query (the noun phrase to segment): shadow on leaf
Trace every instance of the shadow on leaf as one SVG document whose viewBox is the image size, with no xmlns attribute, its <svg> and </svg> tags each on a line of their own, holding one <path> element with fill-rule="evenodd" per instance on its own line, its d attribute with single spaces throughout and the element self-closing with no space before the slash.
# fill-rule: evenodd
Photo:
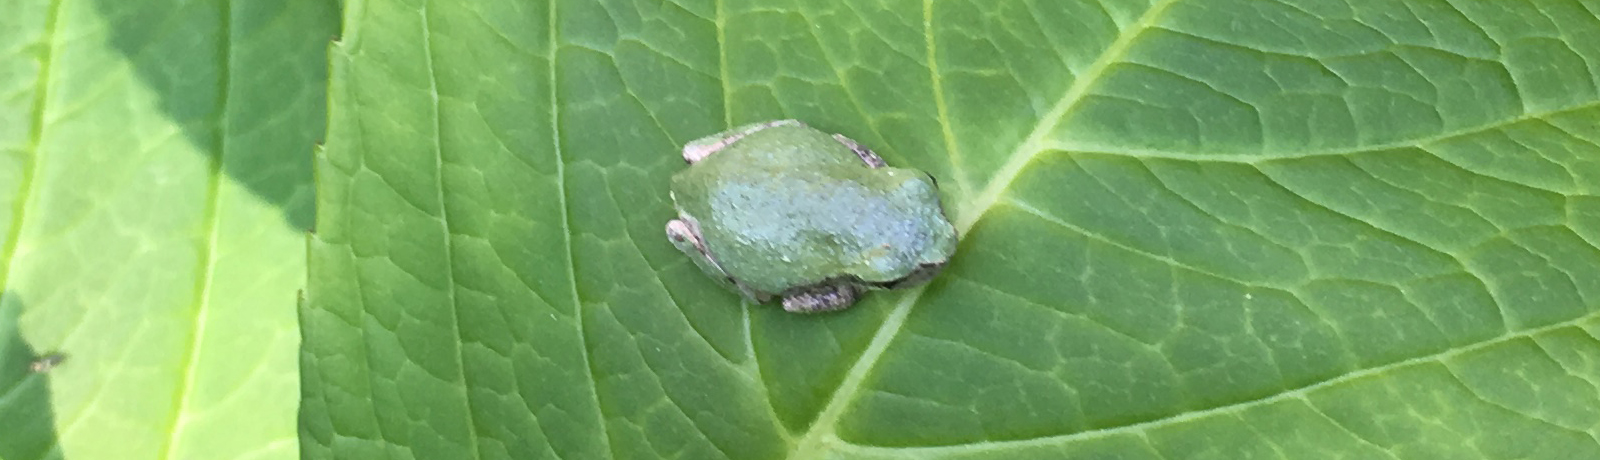
<svg viewBox="0 0 1600 460">
<path fill-rule="evenodd" d="M 49 385 L 50 371 L 56 366 L 69 365 L 60 350 L 36 350 L 25 341 L 19 331 L 18 320 L 24 304 L 19 297 L 10 293 L 0 293 L 0 426 L 4 427 L 4 434 L 0 436 L 0 460 L 33 460 L 50 458 L 58 443 Z"/>
<path fill-rule="evenodd" d="M 236 1 L 210 0 L 199 2 L 171 0 L 140 1 L 96 0 L 94 4 L 110 29 L 110 44 L 127 59 L 146 88 L 158 95 L 162 112 L 181 128 L 191 144 L 210 155 L 211 166 L 283 212 L 284 219 L 296 228 L 312 229 L 311 154 L 325 127 L 326 50 L 337 29 L 337 5 L 333 2 L 281 0 Z"/>
</svg>

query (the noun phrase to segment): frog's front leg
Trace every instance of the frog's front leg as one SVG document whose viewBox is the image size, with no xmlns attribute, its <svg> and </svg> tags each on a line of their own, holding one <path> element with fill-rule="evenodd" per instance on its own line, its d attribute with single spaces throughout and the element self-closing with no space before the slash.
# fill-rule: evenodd
<svg viewBox="0 0 1600 460">
<path fill-rule="evenodd" d="M 753 303 L 763 303 L 771 299 L 770 295 L 748 288 L 726 272 L 709 253 L 697 225 L 693 219 L 686 217 L 669 221 L 665 229 L 669 240 L 676 248 L 685 254 L 706 274 L 719 283 L 740 293 L 743 298 Z"/>
<path fill-rule="evenodd" d="M 665 230 L 669 240 L 676 248 L 691 258 L 702 271 L 713 278 L 731 285 L 735 281 L 711 257 L 699 232 L 698 226 L 691 218 L 669 220 Z"/>
<path fill-rule="evenodd" d="M 783 308 L 787 311 L 797 313 L 817 313 L 843 309 L 853 304 L 861 293 L 860 289 L 852 285 L 846 284 L 823 284 L 787 294 L 783 299 Z"/>
<path fill-rule="evenodd" d="M 787 119 L 742 125 L 726 131 L 697 139 L 686 144 L 682 150 L 682 155 L 687 163 L 693 164 L 730 145 L 748 135 L 765 129 L 780 126 L 803 126 L 803 123 L 793 119 Z"/>
<path fill-rule="evenodd" d="M 667 223 L 665 230 L 670 242 L 678 249 L 693 258 L 703 258 L 707 256 L 705 246 L 696 229 L 687 221 L 680 219 L 673 219 Z"/>
<path fill-rule="evenodd" d="M 853 152 L 865 163 L 872 168 L 881 168 L 887 164 L 881 158 L 869 149 L 863 146 L 854 140 L 840 134 L 833 134 L 832 137 L 849 148 Z"/>
</svg>

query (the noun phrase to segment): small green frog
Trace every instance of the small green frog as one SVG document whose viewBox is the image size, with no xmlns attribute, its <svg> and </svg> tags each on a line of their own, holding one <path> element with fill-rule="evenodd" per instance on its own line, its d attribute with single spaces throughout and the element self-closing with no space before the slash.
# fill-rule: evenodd
<svg viewBox="0 0 1600 460">
<path fill-rule="evenodd" d="M 865 290 L 902 288 L 929 280 L 946 264 L 956 247 L 957 233 L 943 213 L 934 178 L 919 170 L 888 167 L 880 157 L 847 137 L 824 133 L 793 119 L 745 125 L 688 143 L 681 154 L 691 166 L 672 177 L 671 195 L 679 216 L 665 226 L 670 241 L 715 280 L 756 304 L 781 296 L 785 311 L 804 313 L 838 310 L 852 305 Z"/>
</svg>

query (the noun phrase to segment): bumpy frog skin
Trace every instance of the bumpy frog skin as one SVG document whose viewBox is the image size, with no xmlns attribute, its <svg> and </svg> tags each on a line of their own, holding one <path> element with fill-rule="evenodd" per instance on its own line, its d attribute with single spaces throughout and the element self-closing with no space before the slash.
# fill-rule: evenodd
<svg viewBox="0 0 1600 460">
<path fill-rule="evenodd" d="M 786 311 L 806 313 L 843 309 L 853 304 L 865 290 L 902 288 L 929 280 L 948 261 L 957 243 L 956 231 L 943 214 L 933 177 L 918 170 L 889 167 L 876 154 L 843 136 L 826 134 L 792 119 L 746 125 L 686 144 L 682 155 L 691 166 L 673 176 L 671 190 L 678 217 L 665 226 L 669 240 L 711 277 L 755 304 L 781 297 Z"/>
</svg>

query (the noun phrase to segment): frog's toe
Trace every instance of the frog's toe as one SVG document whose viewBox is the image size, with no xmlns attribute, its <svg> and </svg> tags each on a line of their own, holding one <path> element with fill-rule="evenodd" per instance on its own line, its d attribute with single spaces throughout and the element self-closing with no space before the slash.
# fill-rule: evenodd
<svg viewBox="0 0 1600 460">
<path fill-rule="evenodd" d="M 727 145 L 727 142 L 720 141 L 697 142 L 686 144 L 682 149 L 682 156 L 685 162 L 692 165 L 710 156 L 711 154 Z"/>
<path fill-rule="evenodd" d="M 787 311 L 795 313 L 817 313 L 843 309 L 852 305 L 857 299 L 860 293 L 856 287 L 848 285 L 826 285 L 809 288 L 783 297 L 783 308 Z"/>
<path fill-rule="evenodd" d="M 672 219 L 665 225 L 665 233 L 673 242 L 685 242 L 692 235 L 686 223 L 678 219 Z"/>
<path fill-rule="evenodd" d="M 666 224 L 665 231 L 666 235 L 673 244 L 686 253 L 693 249 L 698 252 L 703 252 L 703 244 L 691 225 L 683 220 L 679 219 L 673 219 Z"/>
</svg>

